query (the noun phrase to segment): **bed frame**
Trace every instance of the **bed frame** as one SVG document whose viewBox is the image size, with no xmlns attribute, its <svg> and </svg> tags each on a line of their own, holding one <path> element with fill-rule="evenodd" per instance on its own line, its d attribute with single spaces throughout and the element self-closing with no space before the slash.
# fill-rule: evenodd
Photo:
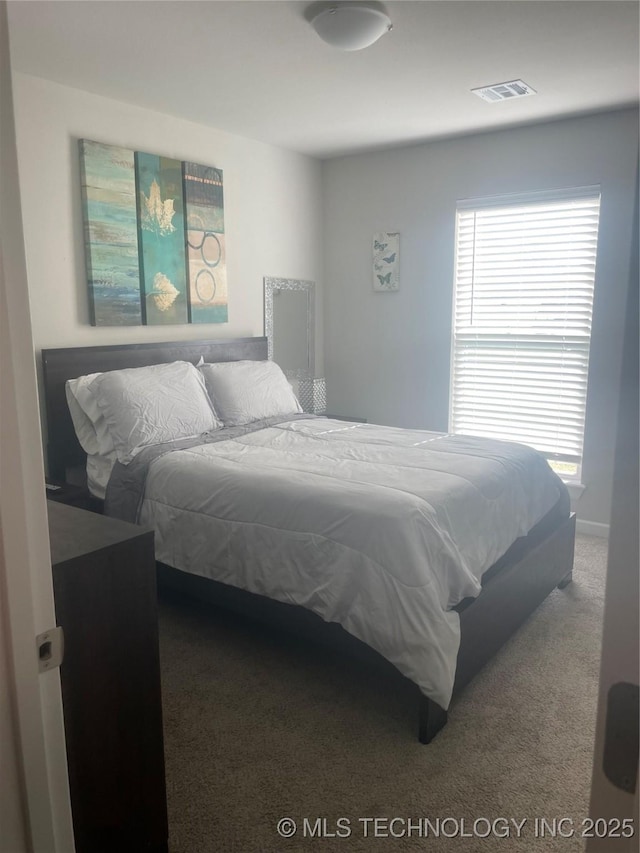
<svg viewBox="0 0 640 853">
<path fill-rule="evenodd" d="M 455 609 L 460 613 L 461 643 L 457 661 L 454 698 L 555 588 L 564 588 L 572 579 L 576 517 L 570 513 L 568 502 L 563 500 L 550 511 L 528 535 L 516 541 L 508 551 L 483 577 L 481 594 L 475 599 L 466 599 Z M 267 340 L 263 336 L 230 340 L 135 344 L 42 350 L 44 400 L 46 407 L 47 449 L 49 476 L 60 481 L 78 482 L 78 472 L 84 469 L 86 457 L 77 440 L 66 402 L 65 381 L 89 373 L 182 360 L 196 363 L 202 356 L 206 362 L 267 359 Z M 197 597 L 276 626 L 343 649 L 360 658 L 380 662 L 380 656 L 334 623 L 325 623 L 320 617 L 300 607 L 285 604 L 158 564 L 158 579 L 161 587 Z M 419 711 L 419 741 L 428 744 L 447 721 L 447 712 L 416 689 Z"/>
</svg>

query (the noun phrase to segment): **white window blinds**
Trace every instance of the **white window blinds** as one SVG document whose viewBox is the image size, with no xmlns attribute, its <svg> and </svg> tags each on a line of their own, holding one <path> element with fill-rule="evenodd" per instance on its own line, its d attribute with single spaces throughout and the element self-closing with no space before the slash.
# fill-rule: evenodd
<svg viewBox="0 0 640 853">
<path fill-rule="evenodd" d="M 591 187 L 566 193 L 540 194 L 507 202 L 491 200 L 458 205 L 457 222 L 450 431 L 516 441 L 532 445 L 550 458 L 581 464 L 600 199 L 599 189 Z"/>
</svg>

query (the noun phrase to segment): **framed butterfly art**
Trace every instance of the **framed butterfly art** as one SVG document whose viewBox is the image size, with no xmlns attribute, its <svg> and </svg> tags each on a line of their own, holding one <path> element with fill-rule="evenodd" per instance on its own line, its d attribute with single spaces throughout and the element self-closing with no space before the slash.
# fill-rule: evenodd
<svg viewBox="0 0 640 853">
<path fill-rule="evenodd" d="M 373 235 L 373 290 L 377 292 L 391 292 L 399 290 L 399 233 L 381 232 Z"/>
</svg>

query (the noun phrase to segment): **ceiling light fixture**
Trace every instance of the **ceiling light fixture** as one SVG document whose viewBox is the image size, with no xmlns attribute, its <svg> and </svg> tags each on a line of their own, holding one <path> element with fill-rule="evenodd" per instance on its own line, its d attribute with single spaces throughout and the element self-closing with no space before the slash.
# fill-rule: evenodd
<svg viewBox="0 0 640 853">
<path fill-rule="evenodd" d="M 326 2 L 313 4 L 307 11 L 306 16 L 320 38 L 330 45 L 345 51 L 360 50 L 373 44 L 383 35 L 392 30 L 392 23 L 382 4 L 374 2 L 351 2 L 344 0 L 340 2 Z"/>
</svg>

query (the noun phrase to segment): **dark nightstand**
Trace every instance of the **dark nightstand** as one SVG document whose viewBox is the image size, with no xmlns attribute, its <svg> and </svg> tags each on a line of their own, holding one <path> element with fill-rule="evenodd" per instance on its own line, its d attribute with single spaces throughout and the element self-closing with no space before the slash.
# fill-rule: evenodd
<svg viewBox="0 0 640 853">
<path fill-rule="evenodd" d="M 86 487 L 79 486 L 54 480 L 46 480 L 46 497 L 50 500 L 67 505 L 89 510 L 93 509 L 91 495 Z"/>
<path fill-rule="evenodd" d="M 45 485 L 47 494 L 47 500 L 53 501 L 70 506 L 76 506 L 80 509 L 87 509 L 91 512 L 95 512 L 102 513 L 103 501 L 93 497 L 90 491 L 84 486 L 76 486 L 71 483 L 62 483 L 58 480 L 47 480 Z"/>
<path fill-rule="evenodd" d="M 156 573 L 152 530 L 55 502 L 49 505 L 49 529 L 56 617 L 64 633 L 64 657 L 60 671 L 72 813 L 76 853 L 167 853 L 167 823 L 157 610 Z"/>
</svg>

